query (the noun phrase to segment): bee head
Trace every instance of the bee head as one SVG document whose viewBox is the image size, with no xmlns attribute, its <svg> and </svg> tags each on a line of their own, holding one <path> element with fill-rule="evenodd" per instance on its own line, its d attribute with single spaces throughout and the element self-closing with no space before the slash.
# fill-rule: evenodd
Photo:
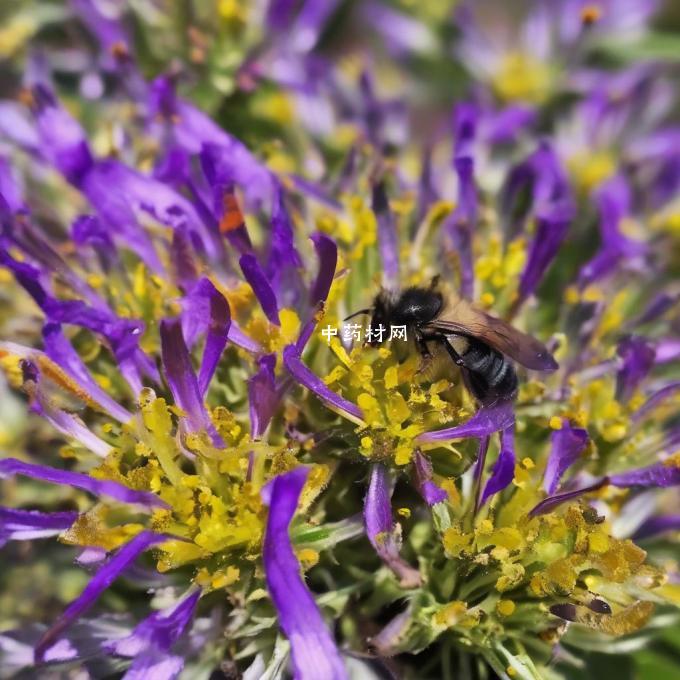
<svg viewBox="0 0 680 680">
<path fill-rule="evenodd" d="M 392 305 L 391 315 L 392 319 L 391 323 L 412 327 L 416 327 L 431 321 L 438 315 L 442 308 L 443 298 L 441 294 L 433 288 L 411 287 L 404 290 Z"/>
<path fill-rule="evenodd" d="M 381 325 L 388 330 L 393 316 L 394 302 L 394 295 L 388 291 L 383 290 L 375 297 L 372 307 L 371 321 L 370 323 L 372 327 L 376 328 Z M 375 346 L 378 342 L 371 342 L 371 346 Z"/>
</svg>

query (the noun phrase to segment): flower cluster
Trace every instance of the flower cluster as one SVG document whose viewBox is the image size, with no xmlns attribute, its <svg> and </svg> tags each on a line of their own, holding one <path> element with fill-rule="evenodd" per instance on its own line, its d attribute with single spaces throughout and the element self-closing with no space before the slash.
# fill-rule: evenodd
<svg viewBox="0 0 680 680">
<path fill-rule="evenodd" d="M 605 653 L 631 668 L 646 641 L 680 619 L 680 568 L 671 538 L 680 528 L 676 489 L 680 482 L 680 288 L 680 127 L 671 118 L 679 105 L 671 67 L 648 25 L 658 8 L 653 0 L 533 0 L 516 8 L 493 0 L 428 3 L 324 0 L 244 2 L 167 3 L 33 0 L 8 13 L 0 38 L 8 76 L 0 91 L 0 444 L 0 541 L 6 573 L 0 593 L 0 675 L 81 668 L 91 677 L 165 678 L 210 676 L 319 680 L 390 675 L 407 678 L 565 678 L 592 673 Z M 549 374 L 516 366 L 520 389 L 506 398 L 476 400 L 468 370 L 443 353 L 424 352 L 406 325 L 342 323 L 359 308 L 369 313 L 379 292 L 434 285 L 446 301 L 462 298 L 543 342 L 560 366 Z"/>
</svg>

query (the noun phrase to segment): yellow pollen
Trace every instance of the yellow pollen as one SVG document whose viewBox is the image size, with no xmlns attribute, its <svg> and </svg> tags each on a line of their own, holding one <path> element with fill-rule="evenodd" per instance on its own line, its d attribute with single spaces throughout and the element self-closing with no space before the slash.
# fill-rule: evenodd
<svg viewBox="0 0 680 680">
<path fill-rule="evenodd" d="M 550 428 L 554 430 L 561 430 L 563 425 L 562 418 L 559 416 L 552 416 L 550 419 L 549 424 Z"/>
<path fill-rule="evenodd" d="M 495 301 L 495 297 L 492 293 L 486 292 L 481 295 L 480 301 L 484 307 L 490 307 Z"/>
<path fill-rule="evenodd" d="M 548 65 L 527 54 L 517 52 L 507 54 L 503 59 L 492 83 L 494 90 L 499 98 L 505 101 L 523 101 L 538 104 L 544 101 L 549 95 L 551 83 L 551 73 Z"/>
<path fill-rule="evenodd" d="M 515 611 L 516 607 L 514 602 L 510 600 L 499 600 L 496 607 L 499 614 L 504 617 L 509 616 Z"/>
<path fill-rule="evenodd" d="M 565 291 L 564 299 L 566 303 L 571 305 L 575 304 L 579 302 L 580 296 L 577 288 L 573 286 L 569 286 Z"/>
<path fill-rule="evenodd" d="M 317 564 L 319 560 L 319 553 L 313 549 L 305 548 L 297 551 L 297 556 L 300 562 L 303 569 L 304 570 L 308 569 Z"/>
<path fill-rule="evenodd" d="M 589 149 L 586 151 L 578 152 L 567 160 L 567 165 L 579 189 L 585 192 L 590 192 L 615 173 L 617 168 L 616 160 L 612 153 L 607 150 L 593 150 Z"/>
</svg>

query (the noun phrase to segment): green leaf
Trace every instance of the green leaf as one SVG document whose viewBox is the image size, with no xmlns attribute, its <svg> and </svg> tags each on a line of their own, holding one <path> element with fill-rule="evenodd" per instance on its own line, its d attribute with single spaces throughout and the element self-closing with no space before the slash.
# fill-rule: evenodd
<svg viewBox="0 0 680 680">
<path fill-rule="evenodd" d="M 322 551 L 335 546 L 340 543 L 362 535 L 364 530 L 360 516 L 333 523 L 326 524 L 319 526 L 312 526 L 307 524 L 294 528 L 292 532 L 292 539 L 296 547 L 304 547 L 313 549 L 317 551 Z"/>
<path fill-rule="evenodd" d="M 629 63 L 638 61 L 657 60 L 672 62 L 680 62 L 680 36 L 676 33 L 668 33 L 659 32 L 647 34 L 633 43 L 614 38 L 600 41 L 594 50 L 621 63 Z"/>
</svg>

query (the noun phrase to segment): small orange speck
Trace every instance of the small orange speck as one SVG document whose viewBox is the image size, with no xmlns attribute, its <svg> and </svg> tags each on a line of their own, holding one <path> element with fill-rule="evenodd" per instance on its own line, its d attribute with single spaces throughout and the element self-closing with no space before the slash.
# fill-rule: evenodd
<svg viewBox="0 0 680 680">
<path fill-rule="evenodd" d="M 238 228 L 244 224 L 244 219 L 236 198 L 232 191 L 225 193 L 223 200 L 224 208 L 224 212 L 220 222 L 219 228 L 221 233 L 228 233 Z"/>
<path fill-rule="evenodd" d="M 581 20 L 584 25 L 592 25 L 600 19 L 602 15 L 602 10 L 600 6 L 594 4 L 585 6 L 581 11 Z"/>
<path fill-rule="evenodd" d="M 120 41 L 118 41 L 111 46 L 111 53 L 113 57 L 117 60 L 125 60 L 130 56 L 128 48 L 126 44 Z"/>
<path fill-rule="evenodd" d="M 33 92 L 30 88 L 22 88 L 19 92 L 17 97 L 19 102 L 25 106 L 29 108 L 34 108 L 35 104 L 35 100 Z"/>
</svg>

